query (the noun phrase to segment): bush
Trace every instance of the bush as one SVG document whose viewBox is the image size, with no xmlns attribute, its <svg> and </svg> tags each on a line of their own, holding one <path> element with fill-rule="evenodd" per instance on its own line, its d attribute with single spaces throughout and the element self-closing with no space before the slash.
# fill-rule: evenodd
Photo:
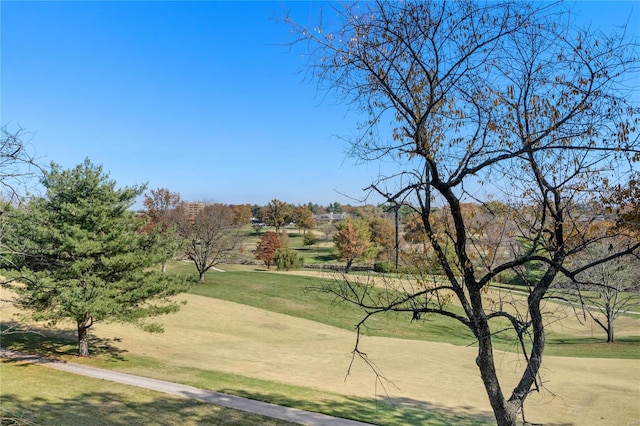
<svg viewBox="0 0 640 426">
<path fill-rule="evenodd" d="M 389 262 L 376 262 L 374 265 L 374 271 L 380 273 L 385 273 L 394 272 L 396 271 L 395 266 L 395 265 Z"/>
<path fill-rule="evenodd" d="M 302 256 L 300 256 L 293 250 L 285 247 L 277 250 L 275 254 L 274 261 L 276 265 L 278 270 L 284 270 L 297 269 L 301 268 L 303 264 L 303 260 Z"/>
<path fill-rule="evenodd" d="M 306 246 L 311 246 L 317 243 L 317 238 L 315 234 L 311 232 L 307 232 L 304 236 L 303 241 L 303 245 Z"/>
</svg>

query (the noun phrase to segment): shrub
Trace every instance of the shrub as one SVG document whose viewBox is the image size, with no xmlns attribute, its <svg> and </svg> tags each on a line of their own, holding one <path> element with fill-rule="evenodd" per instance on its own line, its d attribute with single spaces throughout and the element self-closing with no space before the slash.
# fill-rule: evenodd
<svg viewBox="0 0 640 426">
<path fill-rule="evenodd" d="M 395 265 L 389 262 L 376 262 L 374 265 L 374 271 L 379 273 L 383 273 L 394 272 L 396 271 L 395 266 Z"/>
<path fill-rule="evenodd" d="M 274 261 L 276 265 L 278 270 L 284 270 L 297 269 L 301 268 L 303 264 L 303 260 L 302 256 L 300 256 L 293 250 L 285 247 L 277 250 L 275 254 Z"/>
<path fill-rule="evenodd" d="M 315 234 L 311 232 L 307 232 L 304 236 L 303 241 L 303 245 L 308 247 L 313 245 L 316 244 L 317 240 L 317 238 Z"/>
</svg>

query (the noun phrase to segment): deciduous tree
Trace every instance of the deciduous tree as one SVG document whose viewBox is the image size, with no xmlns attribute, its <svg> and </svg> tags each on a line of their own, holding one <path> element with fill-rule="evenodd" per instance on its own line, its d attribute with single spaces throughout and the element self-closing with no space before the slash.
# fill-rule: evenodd
<svg viewBox="0 0 640 426">
<path fill-rule="evenodd" d="M 636 173 L 629 177 L 628 181 L 622 184 L 612 185 L 603 197 L 603 203 L 610 213 L 616 214 L 618 226 L 631 232 L 636 235 L 640 235 L 640 173 Z"/>
<path fill-rule="evenodd" d="M 395 245 L 395 228 L 393 223 L 388 219 L 381 217 L 376 217 L 368 220 L 368 223 L 370 231 L 370 241 L 378 250 L 378 258 L 382 260 L 390 260 L 393 256 Z"/>
<path fill-rule="evenodd" d="M 251 205 L 247 204 L 242 204 L 240 205 L 234 205 L 230 206 L 233 211 L 233 224 L 238 227 L 246 225 L 251 223 L 252 211 Z"/>
<path fill-rule="evenodd" d="M 304 229 L 305 236 L 307 230 L 314 229 L 316 226 L 316 222 L 313 217 L 313 213 L 305 206 L 298 206 L 293 209 L 292 217 L 298 229 Z"/>
<path fill-rule="evenodd" d="M 234 225 L 234 212 L 230 206 L 218 203 L 208 204 L 192 219 L 184 211 L 177 223 L 177 232 L 184 242 L 184 248 L 187 258 L 194 262 L 199 275 L 199 281 L 203 283 L 205 273 L 216 265 L 233 259 L 242 240 L 242 236 Z"/>
<path fill-rule="evenodd" d="M 613 343 L 615 339 L 614 321 L 628 310 L 637 310 L 640 305 L 640 277 L 638 273 L 640 258 L 624 258 L 616 257 L 604 263 L 598 263 L 595 267 L 587 269 L 576 275 L 575 279 L 569 284 L 561 283 L 561 288 L 568 288 L 574 296 L 573 303 L 579 303 L 583 310 L 606 334 L 608 343 Z M 613 241 L 603 241 L 589 247 L 582 255 L 579 261 L 580 265 L 587 265 L 601 259 L 606 259 L 611 252 L 616 250 Z M 625 241 L 620 242 L 624 245 Z"/>
<path fill-rule="evenodd" d="M 559 274 L 572 278 L 611 259 L 637 253 L 640 242 L 631 242 L 603 258 L 573 270 L 571 260 L 593 242 L 584 233 L 588 217 L 575 218 L 575 204 L 593 198 L 606 182 L 605 170 L 614 170 L 624 178 L 639 157 L 637 98 L 628 84 L 631 73 L 638 72 L 638 47 L 622 32 L 611 34 L 578 28 L 558 4 L 464 1 L 453 2 L 378 2 L 345 4 L 331 19 L 310 28 L 287 19 L 290 28 L 308 48 L 309 74 L 317 83 L 368 115 L 350 150 L 361 161 L 389 160 L 399 166 L 397 170 L 374 181 L 369 190 L 385 198 L 385 202 L 412 205 L 422 220 L 428 241 L 441 265 L 446 281 L 425 287 L 419 279 L 413 287 L 390 288 L 386 298 L 367 297 L 372 286 L 352 286 L 348 280 L 325 289 L 367 310 L 366 317 L 388 311 L 407 312 L 414 319 L 437 313 L 464 324 L 474 334 L 478 347 L 476 362 L 498 425 L 514 425 L 528 395 L 543 386 L 539 380 L 545 345 L 545 319 L 542 302 Z M 488 192 L 500 197 L 515 225 L 512 236 L 528 242 L 525 249 L 512 248 L 507 259 L 477 250 L 476 235 L 461 207 L 465 200 L 488 197 Z M 486 286 L 500 274 L 532 263 L 543 262 L 543 274 L 528 286 L 526 310 L 515 313 L 486 302 Z M 493 348 L 493 336 L 499 319 L 508 321 L 524 359 L 515 387 L 506 393 L 497 372 Z M 440 206 L 450 226 L 443 235 L 434 227 L 433 206 Z M 440 301 L 454 297 L 461 310 L 451 309 Z M 395 124 L 388 136 L 383 129 L 393 120 Z"/>
<path fill-rule="evenodd" d="M 258 243 L 256 248 L 255 253 L 256 258 L 264 262 L 268 269 L 274 261 L 275 255 L 277 250 L 281 247 L 281 243 L 278 234 L 272 231 L 266 231 L 261 237 Z"/>
<path fill-rule="evenodd" d="M 292 220 L 291 218 L 292 214 L 292 209 L 290 205 L 274 198 L 272 201 L 260 210 L 260 215 L 264 223 L 275 228 L 275 232 L 278 233 L 281 227 Z"/>
<path fill-rule="evenodd" d="M 11 233 L 8 240 L 13 249 L 12 261 L 2 264 L 16 280 L 15 290 L 19 296 L 19 306 L 30 311 L 33 319 L 54 323 L 68 318 L 76 322 L 78 337 L 78 355 L 89 356 L 89 329 L 96 322 L 127 322 L 135 324 L 149 331 L 161 331 L 160 324 L 145 324 L 145 318 L 177 311 L 179 305 L 170 297 L 185 289 L 185 283 L 174 277 L 148 269 L 165 259 L 166 254 L 156 248 L 157 235 L 139 232 L 144 222 L 128 209 L 145 188 L 140 186 L 116 189 L 116 183 L 98 167 L 87 160 L 69 171 L 53 163 L 50 170 L 43 173 L 42 183 L 47 195 L 32 199 L 26 207 L 15 210 L 11 218 Z"/>
<path fill-rule="evenodd" d="M 183 213 L 181 207 L 182 201 L 179 193 L 172 192 L 166 188 L 151 189 L 144 197 L 143 203 L 149 220 L 144 229 L 147 233 L 155 231 L 159 233 L 158 245 L 166 252 L 167 260 L 171 259 L 181 250 L 182 240 L 177 234 L 176 229 L 177 222 Z M 161 266 L 162 273 L 166 271 L 166 261 L 162 261 Z"/>
<path fill-rule="evenodd" d="M 317 243 L 317 236 L 316 236 L 313 232 L 305 233 L 305 234 L 303 238 L 303 244 L 306 248 L 307 247 L 311 246 Z"/>
<path fill-rule="evenodd" d="M 362 219 L 357 220 L 348 217 L 345 221 L 339 222 L 336 226 L 336 231 L 332 238 L 335 246 L 337 257 L 342 260 L 346 261 L 345 273 L 349 272 L 355 260 L 372 260 L 379 250 L 371 244 L 371 233 L 367 221 Z"/>
</svg>

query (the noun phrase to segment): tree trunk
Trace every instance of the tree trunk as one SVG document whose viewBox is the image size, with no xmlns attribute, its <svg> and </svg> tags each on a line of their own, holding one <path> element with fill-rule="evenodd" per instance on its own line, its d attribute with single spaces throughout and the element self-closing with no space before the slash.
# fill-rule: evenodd
<svg viewBox="0 0 640 426">
<path fill-rule="evenodd" d="M 607 343 L 614 343 L 614 328 L 613 324 L 614 320 L 613 316 L 611 312 L 607 312 Z"/>
<path fill-rule="evenodd" d="M 495 362 L 493 354 L 491 335 L 490 327 L 482 306 L 482 297 L 479 290 L 470 291 L 470 297 L 475 319 L 474 323 L 478 342 L 478 355 L 476 359 L 476 363 L 478 367 L 498 426 L 512 426 L 516 424 L 518 412 L 518 406 L 506 400 L 500 386 L 495 368 Z"/>
<path fill-rule="evenodd" d="M 353 262 L 353 259 L 349 259 L 346 264 L 344 273 L 349 273 L 350 270 Z"/>
<path fill-rule="evenodd" d="M 205 271 L 199 271 L 199 282 L 204 282 L 204 279 Z"/>
<path fill-rule="evenodd" d="M 88 329 L 93 325 L 93 320 L 89 312 L 85 312 L 83 318 L 77 321 L 78 341 L 78 356 L 82 357 L 86 357 L 90 356 L 89 350 L 88 333 Z"/>
<path fill-rule="evenodd" d="M 166 272 L 166 262 L 163 261 L 161 265 L 161 272 L 164 273 Z"/>
</svg>

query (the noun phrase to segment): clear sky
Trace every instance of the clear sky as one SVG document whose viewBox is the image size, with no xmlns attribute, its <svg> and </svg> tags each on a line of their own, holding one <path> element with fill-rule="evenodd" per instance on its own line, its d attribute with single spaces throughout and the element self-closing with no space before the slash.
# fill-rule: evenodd
<svg viewBox="0 0 640 426">
<path fill-rule="evenodd" d="M 55 162 L 70 169 L 87 158 L 102 166 L 120 186 L 147 183 L 149 189 L 164 187 L 181 194 L 184 200 L 263 205 L 275 198 L 294 204 L 311 202 L 326 205 L 332 202 L 359 204 L 342 193 L 358 199 L 378 173 L 378 165 L 359 165 L 346 155 L 348 146 L 341 137 L 353 135 L 358 116 L 347 113 L 347 107 L 317 92 L 315 86 L 304 82 L 304 61 L 300 50 L 285 46 L 292 39 L 286 27 L 273 19 L 289 10 L 297 21 L 313 24 L 322 3 L 306 1 L 202 2 L 24 2 L 0 1 L 1 37 L 1 122 L 12 130 L 20 126 L 34 133 L 31 143 L 42 163 Z M 622 24 L 631 18 L 631 30 L 640 35 L 640 1 L 594 1 L 575 3 L 576 11 L 594 26 Z"/>
</svg>

